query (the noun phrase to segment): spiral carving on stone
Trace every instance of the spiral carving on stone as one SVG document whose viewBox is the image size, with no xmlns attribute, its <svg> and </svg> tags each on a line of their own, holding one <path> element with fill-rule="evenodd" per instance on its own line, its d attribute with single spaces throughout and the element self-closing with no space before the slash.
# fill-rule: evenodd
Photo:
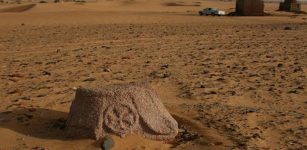
<svg viewBox="0 0 307 150">
<path fill-rule="evenodd" d="M 106 109 L 104 117 L 104 123 L 110 130 L 116 134 L 123 135 L 133 130 L 138 123 L 139 117 L 139 116 L 135 108 L 131 106 L 123 104 L 114 104 L 112 105 L 111 105 Z"/>
</svg>

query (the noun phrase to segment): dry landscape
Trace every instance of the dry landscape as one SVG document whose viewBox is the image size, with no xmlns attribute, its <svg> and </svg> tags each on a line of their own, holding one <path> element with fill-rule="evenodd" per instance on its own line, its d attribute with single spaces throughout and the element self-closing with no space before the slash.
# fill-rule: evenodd
<svg viewBox="0 0 307 150">
<path fill-rule="evenodd" d="M 228 12 L 234 11 L 235 3 L 222 1 L 196 1 L 188 0 L 178 6 L 166 0 L 140 0 L 132 1 L 102 0 L 98 2 L 78 3 L 71 2 L 57 3 L 40 3 L 35 5 L 11 4 L 0 4 L 0 101 L 0 150 L 76 150 L 101 149 L 101 142 L 90 139 L 71 139 L 65 135 L 65 121 L 77 87 L 84 87 L 143 81 L 149 82 L 156 91 L 168 110 L 179 123 L 180 131 L 175 140 L 165 142 L 146 139 L 138 135 L 130 135 L 124 138 L 112 136 L 115 144 L 113 149 L 227 149 L 307 149 L 307 15 L 275 11 L 279 8 L 277 3 L 265 3 L 265 10 L 270 16 L 251 17 L 227 16 L 218 17 L 197 15 L 198 10 L 207 7 L 217 7 Z M 302 9 L 307 12 L 307 5 L 303 4 Z"/>
</svg>

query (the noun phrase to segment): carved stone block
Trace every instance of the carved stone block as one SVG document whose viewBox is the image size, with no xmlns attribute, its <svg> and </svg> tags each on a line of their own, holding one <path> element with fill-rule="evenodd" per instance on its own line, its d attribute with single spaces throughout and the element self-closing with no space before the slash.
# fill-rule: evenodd
<svg viewBox="0 0 307 150">
<path fill-rule="evenodd" d="M 154 91 L 149 85 L 141 84 L 119 84 L 98 88 L 81 88 L 77 89 L 74 101 L 71 106 L 69 116 L 67 120 L 68 133 L 73 136 L 82 137 L 89 137 L 97 139 L 104 137 L 108 133 L 114 134 L 122 137 L 131 133 L 136 133 L 143 134 L 145 137 L 157 140 L 167 140 L 172 139 L 178 134 L 178 125 L 176 121 L 169 113 L 163 105 Z"/>
</svg>

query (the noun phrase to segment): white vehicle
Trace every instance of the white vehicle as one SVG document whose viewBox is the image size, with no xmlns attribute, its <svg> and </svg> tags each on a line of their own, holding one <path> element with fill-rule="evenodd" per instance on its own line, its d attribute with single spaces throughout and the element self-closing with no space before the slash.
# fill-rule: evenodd
<svg viewBox="0 0 307 150">
<path fill-rule="evenodd" d="M 214 15 L 221 16 L 222 16 L 226 14 L 225 11 L 221 11 L 216 8 L 206 8 L 204 9 L 200 11 L 199 10 L 199 14 L 200 16 L 204 15 L 208 16 L 209 15 L 216 16 Z"/>
</svg>

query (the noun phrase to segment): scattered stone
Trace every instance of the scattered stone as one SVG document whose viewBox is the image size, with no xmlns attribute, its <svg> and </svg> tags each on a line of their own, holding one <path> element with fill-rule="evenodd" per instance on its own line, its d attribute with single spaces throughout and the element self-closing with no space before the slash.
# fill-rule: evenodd
<svg viewBox="0 0 307 150">
<path fill-rule="evenodd" d="M 285 66 L 281 63 L 280 63 L 276 66 L 278 67 L 280 67 L 278 68 Z"/>
<path fill-rule="evenodd" d="M 294 73 L 298 72 L 302 72 L 303 71 L 302 67 L 298 66 L 299 67 L 295 67 L 293 71 Z"/>
<path fill-rule="evenodd" d="M 225 79 L 221 77 L 222 78 L 217 78 L 216 81 L 224 81 Z"/>
<path fill-rule="evenodd" d="M 25 100 L 30 100 L 30 97 L 26 96 L 22 96 L 24 97 L 20 97 L 20 99 Z"/>
<path fill-rule="evenodd" d="M 43 71 L 42 74 L 48 76 L 52 75 L 51 74 L 51 73 L 47 71 Z"/>
<path fill-rule="evenodd" d="M 104 72 L 111 72 L 111 69 L 107 67 L 103 67 L 102 70 Z"/>
<path fill-rule="evenodd" d="M 131 57 L 129 56 L 124 56 L 120 59 L 131 59 Z"/>
<path fill-rule="evenodd" d="M 33 147 L 32 150 L 48 150 L 44 148 L 39 146 L 35 146 L 37 147 Z"/>
<path fill-rule="evenodd" d="M 89 77 L 84 80 L 82 81 L 95 81 L 97 79 L 94 77 Z"/>
<path fill-rule="evenodd" d="M 288 93 L 292 93 L 297 94 L 299 92 L 295 89 L 292 89 L 288 91 Z"/>
<path fill-rule="evenodd" d="M 203 93 L 205 95 L 214 95 L 218 93 L 215 91 L 210 90 Z"/>
<path fill-rule="evenodd" d="M 180 129 L 178 135 L 176 137 L 175 142 L 176 140 L 176 145 L 181 145 L 179 144 L 184 143 L 186 142 L 195 140 L 200 138 L 200 136 L 195 132 L 188 130 L 185 126 L 181 125 L 180 125 Z"/>
<path fill-rule="evenodd" d="M 72 103 L 67 121 L 67 128 L 70 135 L 74 137 L 89 137 L 99 139 L 109 133 L 112 133 L 122 137 L 131 133 L 142 133 L 145 137 L 157 140 L 169 140 L 174 139 L 178 132 L 178 125 L 175 119 L 170 115 L 161 102 L 152 88 L 147 84 L 132 83 L 130 84 L 120 84 L 97 88 L 81 88 L 77 89 L 75 98 Z"/>
<path fill-rule="evenodd" d="M 37 95 L 37 97 L 44 97 L 48 95 L 46 94 L 41 94 Z"/>
<path fill-rule="evenodd" d="M 166 78 L 170 77 L 171 73 L 167 71 L 161 72 L 154 71 L 152 72 L 151 72 L 149 76 L 156 78 Z"/>
<path fill-rule="evenodd" d="M 161 67 L 161 69 L 166 69 L 170 66 L 167 64 L 162 64 Z"/>
<path fill-rule="evenodd" d="M 109 136 L 105 136 L 107 137 L 103 138 L 103 142 L 101 144 L 101 149 L 104 150 L 111 150 L 112 149 L 114 145 L 114 140 Z"/>
<path fill-rule="evenodd" d="M 292 28 L 288 26 L 284 27 L 284 30 L 292 30 Z"/>
<path fill-rule="evenodd" d="M 207 70 L 205 70 L 204 69 L 203 74 L 209 74 L 211 72 Z"/>
<path fill-rule="evenodd" d="M 103 45 L 102 44 L 101 48 L 110 49 L 111 47 Z"/>
<path fill-rule="evenodd" d="M 7 75 L 10 77 L 15 77 L 19 78 L 23 77 L 23 75 L 16 73 L 14 74 Z"/>
<path fill-rule="evenodd" d="M 232 96 L 236 95 L 237 93 L 234 91 L 229 91 L 228 90 L 227 95 Z"/>
<path fill-rule="evenodd" d="M 248 67 L 243 67 L 242 66 L 241 71 L 245 71 L 248 70 Z"/>
</svg>

